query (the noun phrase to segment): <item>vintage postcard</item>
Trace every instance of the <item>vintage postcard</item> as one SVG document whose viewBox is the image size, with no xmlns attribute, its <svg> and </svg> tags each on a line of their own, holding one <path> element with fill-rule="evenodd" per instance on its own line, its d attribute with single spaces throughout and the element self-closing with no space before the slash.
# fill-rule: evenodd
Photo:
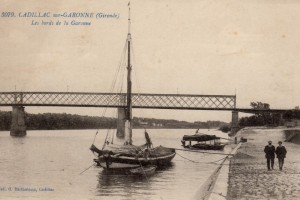
<svg viewBox="0 0 300 200">
<path fill-rule="evenodd" d="M 109 0 L 46 1 L 30 0 L 0 0 L 0 195 L 0 199 L 172 199 L 300 199 L 300 193 L 300 127 L 300 78 L 300 54 L 299 1 L 294 0 L 226 1 L 169 0 L 131 1 Z"/>
</svg>

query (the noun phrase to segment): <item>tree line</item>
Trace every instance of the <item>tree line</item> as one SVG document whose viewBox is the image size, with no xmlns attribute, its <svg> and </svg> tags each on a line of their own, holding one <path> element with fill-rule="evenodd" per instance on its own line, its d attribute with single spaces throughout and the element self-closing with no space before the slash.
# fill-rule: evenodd
<svg viewBox="0 0 300 200">
<path fill-rule="evenodd" d="M 60 114 L 56 113 L 52 113 L 34 114 L 26 113 L 25 119 L 27 130 L 48 130 L 71 129 L 100 129 L 117 128 L 117 118 L 102 117 L 90 116 L 85 116 L 73 114 L 68 114 L 64 113 Z M 196 128 L 194 129 L 203 128 L 217 128 L 227 124 L 228 123 L 218 121 L 196 122 L 190 122 L 174 120 L 170 119 L 166 119 L 144 118 L 134 117 L 132 121 L 134 128 Z M 11 112 L 0 111 L 0 130 L 10 130 L 12 116 Z"/>
<path fill-rule="evenodd" d="M 239 122 L 239 126 L 243 127 L 248 126 L 263 126 L 267 125 L 272 126 L 277 126 L 282 125 L 283 121 L 290 121 L 293 119 L 300 119 L 300 111 L 297 107 L 293 110 L 288 111 L 284 113 L 283 114 L 281 119 L 280 113 L 262 112 L 248 117 L 244 117 L 240 118 Z M 253 109 L 260 110 L 258 109 L 266 110 L 270 109 L 270 105 L 266 103 L 258 102 L 251 102 L 250 105 Z"/>
<path fill-rule="evenodd" d="M 100 117 L 88 116 L 75 115 L 63 113 L 62 114 L 52 113 L 34 114 L 26 113 L 25 121 L 27 130 L 47 130 L 70 129 L 88 129 L 109 128 L 116 127 L 117 122 L 115 118 Z M 10 111 L 8 112 L 0 111 L 0 130 L 10 130 L 12 115 Z"/>
</svg>

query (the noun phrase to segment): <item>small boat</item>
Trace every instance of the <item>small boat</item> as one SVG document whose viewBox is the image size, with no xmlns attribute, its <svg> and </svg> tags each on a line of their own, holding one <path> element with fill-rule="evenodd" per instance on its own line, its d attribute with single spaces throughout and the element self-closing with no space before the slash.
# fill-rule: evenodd
<svg viewBox="0 0 300 200">
<path fill-rule="evenodd" d="M 176 154 L 175 149 L 161 146 L 155 147 L 145 147 L 149 145 L 138 146 L 130 145 L 123 145 L 119 146 L 109 144 L 111 145 L 106 145 L 104 149 L 100 150 L 94 145 L 90 146 L 90 150 L 98 154 L 97 158 L 93 160 L 100 166 L 107 170 L 122 171 L 126 173 L 131 169 L 135 169 L 141 166 L 155 165 L 159 167 L 167 166 L 169 164 Z"/>
<path fill-rule="evenodd" d="M 183 147 L 187 148 L 191 148 L 209 150 L 220 150 L 224 149 L 225 144 L 221 143 L 220 140 L 222 138 L 215 136 L 217 135 L 210 135 L 199 133 L 197 132 L 196 134 L 192 135 L 184 135 L 182 140 L 181 140 Z M 196 144 L 192 144 L 192 142 L 196 142 Z M 188 145 L 186 145 L 186 142 L 188 142 Z"/>
<path fill-rule="evenodd" d="M 126 94 L 120 92 L 120 95 L 124 95 L 124 99 L 120 99 L 126 104 L 123 108 L 118 108 L 118 122 L 120 122 L 120 129 L 117 130 L 116 135 L 120 137 L 124 135 L 122 139 L 122 143 L 120 144 L 113 143 L 113 141 L 109 142 L 109 138 L 107 136 L 104 142 L 102 149 L 97 148 L 93 143 L 90 149 L 91 151 L 98 154 L 94 161 L 100 166 L 106 170 L 111 171 L 122 171 L 127 172 L 134 169 L 134 173 L 140 167 L 144 168 L 149 165 L 154 165 L 158 167 L 163 167 L 169 165 L 171 161 L 176 155 L 175 149 L 161 146 L 154 147 L 148 134 L 145 129 L 145 134 L 146 144 L 140 145 L 138 146 L 133 144 L 132 137 L 132 100 L 132 89 L 131 72 L 133 68 L 131 62 L 131 50 L 132 40 L 130 30 L 130 15 L 129 13 L 128 26 L 128 32 L 126 42 L 125 55 L 127 54 L 126 62 L 127 66 L 123 66 L 127 69 L 127 90 Z M 149 171 L 153 170 L 155 168 L 150 168 Z"/>
<path fill-rule="evenodd" d="M 143 166 L 133 169 L 130 170 L 131 175 L 132 174 L 139 175 L 149 175 L 154 174 L 157 167 L 158 166 L 152 165 L 148 165 L 150 166 Z"/>
</svg>

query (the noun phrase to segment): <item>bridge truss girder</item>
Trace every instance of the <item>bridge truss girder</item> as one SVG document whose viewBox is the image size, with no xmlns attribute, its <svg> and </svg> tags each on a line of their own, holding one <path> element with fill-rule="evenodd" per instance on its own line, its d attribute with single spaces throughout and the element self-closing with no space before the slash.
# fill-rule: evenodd
<svg viewBox="0 0 300 200">
<path fill-rule="evenodd" d="M 0 95 L 0 106 L 56 106 L 79 107 L 126 107 L 126 94 L 108 93 L 86 93 L 64 92 L 2 92 Z M 236 106 L 236 96 L 230 95 L 200 95 L 178 94 L 134 94 L 132 96 L 132 103 L 133 108 L 171 109 L 205 110 L 234 110 Z"/>
</svg>

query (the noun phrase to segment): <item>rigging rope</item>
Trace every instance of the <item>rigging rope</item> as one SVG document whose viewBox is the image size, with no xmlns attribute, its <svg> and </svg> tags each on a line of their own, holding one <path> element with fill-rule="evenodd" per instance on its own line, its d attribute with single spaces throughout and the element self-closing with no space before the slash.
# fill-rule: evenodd
<svg viewBox="0 0 300 200">
<path fill-rule="evenodd" d="M 126 50 L 127 40 L 126 40 L 123 50 L 123 52 L 121 56 L 119 64 L 115 74 L 114 77 L 112 84 L 109 91 L 112 92 L 113 92 L 113 91 L 115 87 L 118 75 L 123 63 L 124 63 L 125 56 L 126 54 Z M 103 111 L 102 116 L 104 116 L 106 112 L 107 108 L 106 106 Z"/>
<path fill-rule="evenodd" d="M 235 155 L 233 154 L 220 153 L 214 152 L 207 152 L 203 151 L 193 150 L 185 149 L 173 148 L 173 149 L 181 151 L 186 151 L 199 153 L 210 154 L 214 154 L 225 155 L 229 156 L 230 155 Z"/>
<path fill-rule="evenodd" d="M 120 91 L 119 89 L 119 94 L 121 94 L 123 90 L 124 78 L 125 70 L 126 69 L 122 68 L 124 70 L 121 70 L 121 80 L 119 84 L 121 85 L 119 85 Z M 125 63 L 124 64 L 125 66 Z"/>
<path fill-rule="evenodd" d="M 126 46 L 127 48 L 128 38 L 125 43 L 125 45 L 123 51 L 123 56 L 120 61 L 119 66 L 120 69 L 122 69 L 120 74 L 121 80 L 119 83 L 119 88 L 120 88 L 119 92 L 121 95 L 123 88 L 124 77 L 125 71 L 125 67 L 120 67 L 122 66 L 126 66 L 126 61 L 125 57 L 127 50 Z"/>
<path fill-rule="evenodd" d="M 138 74 L 138 65 L 136 65 L 134 50 L 133 45 L 133 41 L 131 41 L 132 47 L 132 51 L 133 63 L 135 67 L 134 70 L 136 82 L 137 90 L 137 94 L 141 93 L 140 92 L 140 86 Z"/>
<path fill-rule="evenodd" d="M 112 135 L 111 144 L 113 144 L 114 140 L 114 135 L 115 135 L 113 131 Z M 117 120 L 117 113 L 115 109 L 114 113 L 115 111 L 114 115 Z"/>
<path fill-rule="evenodd" d="M 102 147 L 102 151 L 103 150 L 106 144 L 107 138 L 109 133 L 109 129 L 108 129 L 105 140 L 103 141 L 105 141 Z"/>
<path fill-rule="evenodd" d="M 89 169 L 93 166 L 97 166 L 96 165 L 94 162 L 93 164 L 84 170 L 78 175 L 80 175 Z"/>
<path fill-rule="evenodd" d="M 114 89 L 116 84 L 117 78 L 121 68 L 124 63 L 125 58 L 126 54 L 127 38 L 121 55 L 121 56 L 118 67 L 115 73 L 113 81 L 110 87 L 110 92 L 113 92 Z M 107 109 L 107 108 L 106 106 L 103 110 L 101 118 L 102 117 L 104 117 L 106 113 Z M 105 142 L 102 148 L 102 149 L 104 148 L 108 137 L 109 131 L 109 129 L 106 135 Z M 96 137 L 99 131 L 99 129 L 97 129 L 94 139 L 92 144 L 94 144 Z M 124 72 L 122 75 L 122 83 L 123 81 Z M 123 83 L 122 84 L 123 86 Z M 121 94 L 121 91 L 120 92 Z"/>
<path fill-rule="evenodd" d="M 96 137 L 98 133 L 98 130 L 100 129 L 98 129 L 94 137 L 92 145 L 93 144 L 94 144 Z"/>
<path fill-rule="evenodd" d="M 122 63 L 123 65 L 125 59 L 126 53 L 127 39 L 124 46 L 122 53 L 123 52 L 121 56 L 118 68 L 114 76 L 114 79 L 111 86 L 110 91 L 112 92 L 115 86 L 117 80 L 118 74 L 122 66 Z"/>
<path fill-rule="evenodd" d="M 209 162 L 205 162 L 195 161 L 185 157 L 176 152 L 177 155 L 191 162 L 198 163 L 212 164 L 219 165 L 217 162 L 224 160 L 228 157 L 228 155 L 223 158 L 222 158 L 218 160 Z"/>
</svg>

